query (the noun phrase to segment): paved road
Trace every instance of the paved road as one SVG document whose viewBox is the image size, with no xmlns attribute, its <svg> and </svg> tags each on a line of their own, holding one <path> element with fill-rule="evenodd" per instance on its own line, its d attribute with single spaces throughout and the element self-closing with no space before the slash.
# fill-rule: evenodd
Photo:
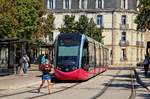
<svg viewBox="0 0 150 99">
<path fill-rule="evenodd" d="M 3 99 L 13 99 L 11 98 L 20 99 L 35 99 L 33 98 L 40 99 L 92 99 L 99 94 L 110 81 L 112 81 L 109 86 L 104 93 L 103 93 L 96 98 L 95 99 L 129 99 L 129 98 L 131 94 L 131 83 L 130 70 L 125 68 L 112 68 L 107 71 L 87 81 L 79 83 L 78 82 L 70 83 L 52 83 L 52 87 L 51 94 L 47 94 L 48 92 L 47 87 L 44 88 L 40 91 L 42 92 L 38 94 L 36 89 L 38 88 L 39 84 L 34 84 L 29 87 L 29 86 L 23 88 L 15 89 L 9 89 L 1 90 L 0 93 L 0 98 Z M 148 91 L 135 81 L 135 77 L 134 79 L 135 83 L 134 84 L 136 91 L 136 98 L 134 99 L 149 99 L 150 95 Z M 143 76 L 143 69 L 139 68 L 141 69 L 137 69 L 137 71 L 140 75 L 138 76 L 141 77 L 142 81 L 149 87 L 150 86 L 149 81 L 149 77 L 145 78 L 145 76 Z M 39 75 L 41 74 L 36 73 Z"/>
</svg>

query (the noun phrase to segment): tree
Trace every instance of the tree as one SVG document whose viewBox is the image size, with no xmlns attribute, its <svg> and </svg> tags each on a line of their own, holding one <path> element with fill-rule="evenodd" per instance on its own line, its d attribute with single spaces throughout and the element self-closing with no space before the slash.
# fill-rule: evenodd
<svg viewBox="0 0 150 99">
<path fill-rule="evenodd" d="M 150 0 L 140 0 L 138 7 L 139 9 L 139 13 L 136 18 L 135 23 L 137 23 L 137 30 L 141 30 L 145 29 L 143 30 L 149 29 L 150 31 Z"/>
<path fill-rule="evenodd" d="M 64 26 L 63 24 L 61 28 L 59 28 L 59 31 L 63 33 L 66 32 L 67 33 L 76 31 L 75 30 L 75 16 L 71 15 L 72 16 L 66 15 L 65 16 L 63 20 L 64 22 Z"/>
<path fill-rule="evenodd" d="M 101 32 L 102 28 L 97 28 L 95 22 L 94 24 L 94 20 L 91 18 L 90 20 L 84 15 L 81 16 L 78 21 L 75 21 L 75 16 L 71 16 L 67 15 L 66 17 L 65 15 L 63 22 L 64 20 L 64 24 L 59 30 L 59 31 L 64 33 L 77 32 L 84 34 L 100 42 L 101 42 L 102 38 L 102 34 L 101 34 L 102 32 L 102 30 Z"/>
<path fill-rule="evenodd" d="M 32 36 L 32 34 L 33 36 L 35 32 L 36 33 L 38 26 L 39 24 L 40 26 L 40 20 L 41 16 L 45 13 L 44 10 L 44 6 L 42 2 L 42 0 L 16 0 L 16 4 L 17 14 L 16 18 L 19 24 L 19 27 L 17 29 L 17 37 L 26 39 L 31 40 Z"/>
<path fill-rule="evenodd" d="M 18 26 L 18 23 L 16 19 L 15 20 L 16 13 L 17 11 L 15 7 L 15 2 L 14 4 L 13 0 L 5 1 L 7 0 L 0 0 L 0 38 L 15 37 L 16 35 L 16 28 L 14 28 Z"/>
<path fill-rule="evenodd" d="M 54 24 L 54 20 L 55 18 L 52 13 L 47 13 L 47 14 L 42 17 L 41 16 L 41 20 L 37 33 L 36 31 L 36 35 L 32 35 L 36 38 L 37 38 L 37 40 L 41 37 L 46 37 L 48 35 L 50 38 L 51 41 L 53 36 L 52 34 L 54 33 L 52 31 L 55 29 Z"/>
<path fill-rule="evenodd" d="M 84 15 L 81 15 L 81 17 L 79 19 L 76 23 L 76 29 L 75 27 L 76 31 L 77 31 L 81 33 L 86 34 L 88 35 L 87 33 L 89 22 L 88 23 L 89 19 Z M 90 36 L 91 35 L 89 35 L 89 36 Z"/>
<path fill-rule="evenodd" d="M 102 28 L 100 28 L 96 27 L 96 23 L 95 25 L 93 18 L 91 18 L 88 24 L 87 35 L 91 37 L 92 38 L 93 38 L 98 41 L 101 42 L 102 42 L 102 37 L 103 39 L 102 34 Z"/>
<path fill-rule="evenodd" d="M 36 33 L 41 24 L 40 23 L 40 19 L 43 14 L 45 14 L 44 3 L 43 5 L 43 0 L 0 0 L 0 33 L 0 38 L 10 38 L 14 37 L 27 39 L 28 40 L 32 40 L 32 36 Z"/>
</svg>

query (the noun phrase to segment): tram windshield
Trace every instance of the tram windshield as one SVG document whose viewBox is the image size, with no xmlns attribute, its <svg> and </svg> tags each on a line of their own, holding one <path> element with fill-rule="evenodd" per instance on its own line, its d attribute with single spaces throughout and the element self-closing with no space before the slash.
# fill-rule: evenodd
<svg viewBox="0 0 150 99">
<path fill-rule="evenodd" d="M 58 56 L 62 57 L 66 56 L 70 57 L 73 56 L 77 56 L 78 54 L 78 52 L 79 46 L 59 46 L 58 49 L 59 51 Z"/>
<path fill-rule="evenodd" d="M 77 69 L 78 64 L 78 60 L 80 45 L 79 40 L 75 39 L 63 39 L 65 40 L 60 40 L 58 41 L 57 56 L 56 55 L 57 59 L 56 64 L 57 68 L 61 69 L 63 71 L 71 71 Z"/>
</svg>

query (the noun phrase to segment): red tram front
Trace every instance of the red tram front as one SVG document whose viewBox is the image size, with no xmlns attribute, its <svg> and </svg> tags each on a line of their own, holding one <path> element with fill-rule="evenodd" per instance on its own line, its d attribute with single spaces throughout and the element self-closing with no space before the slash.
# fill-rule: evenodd
<svg viewBox="0 0 150 99">
<path fill-rule="evenodd" d="M 100 73 L 105 71 L 107 69 L 108 61 L 108 49 L 103 46 L 103 45 L 88 37 L 82 34 L 78 33 L 60 33 L 56 39 L 54 47 L 54 70 L 56 79 L 61 80 L 86 80 Z"/>
</svg>

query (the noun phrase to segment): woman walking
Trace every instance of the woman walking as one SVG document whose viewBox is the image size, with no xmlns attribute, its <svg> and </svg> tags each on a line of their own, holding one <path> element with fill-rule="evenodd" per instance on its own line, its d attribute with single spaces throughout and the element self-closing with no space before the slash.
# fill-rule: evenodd
<svg viewBox="0 0 150 99">
<path fill-rule="evenodd" d="M 29 58 L 25 52 L 24 55 L 21 57 L 20 62 L 22 68 L 25 76 L 26 75 L 27 75 L 29 64 L 29 60 L 30 62 Z"/>
<path fill-rule="evenodd" d="M 41 72 L 42 70 L 42 84 L 41 82 L 39 89 L 38 87 L 38 92 L 39 94 L 40 90 L 44 84 L 46 80 L 48 85 L 48 91 L 50 95 L 51 83 L 51 76 L 50 75 L 51 67 L 46 63 L 47 64 L 42 64 L 40 67 Z"/>
</svg>

